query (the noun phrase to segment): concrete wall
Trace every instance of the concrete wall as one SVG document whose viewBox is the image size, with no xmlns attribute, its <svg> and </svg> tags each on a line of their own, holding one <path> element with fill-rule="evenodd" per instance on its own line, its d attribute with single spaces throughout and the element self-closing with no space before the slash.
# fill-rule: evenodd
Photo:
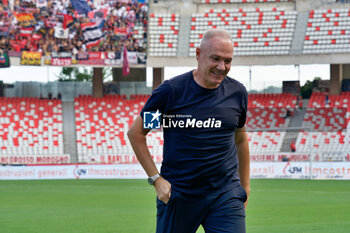
<svg viewBox="0 0 350 233">
<path fill-rule="evenodd" d="M 41 95 L 43 98 L 47 98 L 49 93 L 51 93 L 53 98 L 57 97 L 58 93 L 61 93 L 63 101 L 73 101 L 75 97 L 77 97 L 80 95 L 92 95 L 92 82 L 59 82 L 57 81 L 55 82 L 42 83 L 38 82 L 15 82 L 13 88 L 5 88 L 4 96 L 9 97 L 35 97 L 39 98 Z"/>
<path fill-rule="evenodd" d="M 41 95 L 43 98 L 47 98 L 49 93 L 51 93 L 53 98 L 56 98 L 58 93 L 61 93 L 63 101 L 74 101 L 74 98 L 80 95 L 92 95 L 92 82 L 56 82 L 41 83 L 39 82 L 16 82 L 13 88 L 5 88 L 4 95 L 6 97 L 35 97 L 39 98 Z M 137 82 L 133 81 L 121 81 L 116 84 L 118 84 L 118 88 L 117 93 L 114 92 L 114 94 L 126 94 L 128 96 L 132 94 L 150 94 L 152 90 L 152 87 L 146 87 L 146 81 L 141 81 Z"/>
</svg>

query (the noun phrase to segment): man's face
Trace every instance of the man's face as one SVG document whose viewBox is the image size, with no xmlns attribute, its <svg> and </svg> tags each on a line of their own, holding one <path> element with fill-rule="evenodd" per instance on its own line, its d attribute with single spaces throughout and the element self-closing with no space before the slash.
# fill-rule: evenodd
<svg viewBox="0 0 350 233">
<path fill-rule="evenodd" d="M 196 52 L 196 56 L 198 63 L 199 79 L 201 84 L 206 88 L 214 88 L 218 87 L 223 80 L 227 75 L 230 70 L 233 54 L 233 44 L 231 40 L 217 36 L 216 35 L 202 44 L 201 48 L 197 48 Z"/>
</svg>

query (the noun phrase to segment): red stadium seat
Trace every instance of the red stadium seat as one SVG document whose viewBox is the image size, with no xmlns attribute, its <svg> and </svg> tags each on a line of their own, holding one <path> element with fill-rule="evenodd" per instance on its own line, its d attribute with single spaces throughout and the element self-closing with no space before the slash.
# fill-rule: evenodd
<svg viewBox="0 0 350 233">
<path fill-rule="evenodd" d="M 0 160 L 4 163 L 8 163 L 4 159 L 19 157 L 35 158 L 30 163 L 42 163 L 39 157 L 64 156 L 63 145 L 63 133 L 62 110 L 62 105 L 60 100 L 43 100 L 36 98 L 23 97 L 11 98 L 6 98 L 2 97 L 0 100 L 0 138 L 1 136 L 0 143 L 1 148 L 0 155 Z M 45 160 L 44 163 L 51 163 Z"/>
</svg>

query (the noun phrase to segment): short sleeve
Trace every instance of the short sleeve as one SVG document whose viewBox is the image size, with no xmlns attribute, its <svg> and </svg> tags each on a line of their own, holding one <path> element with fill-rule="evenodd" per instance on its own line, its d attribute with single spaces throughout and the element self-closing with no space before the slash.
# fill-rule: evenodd
<svg viewBox="0 0 350 233">
<path fill-rule="evenodd" d="M 241 103 L 242 109 L 240 117 L 239 116 L 238 128 L 240 128 L 244 127 L 246 120 L 247 113 L 248 99 L 248 94 L 245 88 L 244 89 L 242 97 L 242 101 Z"/>
<path fill-rule="evenodd" d="M 144 112 L 153 111 L 157 111 L 158 109 L 160 113 L 164 113 L 167 111 L 167 107 L 170 106 L 169 104 L 171 96 L 171 89 L 169 85 L 168 81 L 164 81 L 159 87 L 152 91 L 152 93 L 150 97 L 141 111 L 140 115 L 143 119 Z"/>
</svg>

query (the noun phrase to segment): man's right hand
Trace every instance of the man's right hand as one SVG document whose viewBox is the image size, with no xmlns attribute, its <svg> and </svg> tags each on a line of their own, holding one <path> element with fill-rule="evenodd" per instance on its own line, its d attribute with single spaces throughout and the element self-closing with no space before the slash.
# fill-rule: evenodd
<svg viewBox="0 0 350 233">
<path fill-rule="evenodd" d="M 158 199 L 167 204 L 170 198 L 171 194 L 171 184 L 166 180 L 162 177 L 160 177 L 155 181 L 154 186 L 157 193 Z"/>
</svg>

